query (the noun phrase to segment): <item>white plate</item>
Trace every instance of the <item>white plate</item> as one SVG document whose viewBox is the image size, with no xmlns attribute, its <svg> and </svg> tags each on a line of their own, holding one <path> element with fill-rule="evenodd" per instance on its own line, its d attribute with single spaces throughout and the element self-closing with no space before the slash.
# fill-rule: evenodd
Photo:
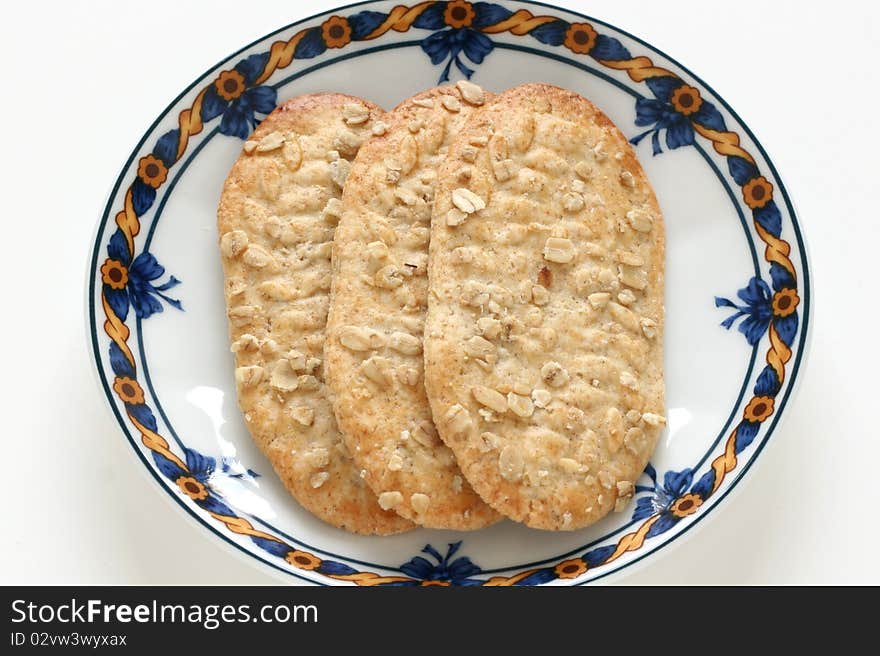
<svg viewBox="0 0 880 656">
<path fill-rule="evenodd" d="M 690 529 L 722 501 L 754 463 L 784 413 L 804 355 L 811 298 L 806 254 L 794 210 L 775 169 L 757 140 L 730 107 L 696 76 L 640 39 L 593 19 L 547 5 L 521 2 L 469 3 L 460 0 L 398 6 L 392 1 L 348 6 L 290 25 L 236 52 L 193 83 L 150 126 L 121 171 L 100 221 L 92 251 L 88 308 L 95 362 L 104 392 L 128 441 L 164 491 L 212 533 L 276 570 L 321 583 L 371 585 L 502 585 L 579 584 L 602 577 L 652 555 Z M 214 216 L 222 184 L 253 124 L 289 96 L 327 90 L 353 93 L 388 107 L 447 78 L 467 77 L 495 92 L 525 81 L 542 81 L 572 89 L 593 100 L 631 139 L 660 200 L 667 226 L 667 311 L 666 354 L 668 425 L 630 508 L 584 530 L 566 533 L 534 531 L 508 521 L 471 534 L 421 529 L 393 537 L 358 537 L 327 526 L 302 510 L 284 489 L 248 435 L 235 401 Z"/>
</svg>

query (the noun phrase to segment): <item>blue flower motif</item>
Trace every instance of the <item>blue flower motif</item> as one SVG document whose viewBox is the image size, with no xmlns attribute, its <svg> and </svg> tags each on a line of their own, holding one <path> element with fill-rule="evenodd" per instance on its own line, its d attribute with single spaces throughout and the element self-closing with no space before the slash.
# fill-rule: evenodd
<svg viewBox="0 0 880 656">
<path fill-rule="evenodd" d="M 773 311 L 772 304 L 773 294 L 768 284 L 759 278 L 753 277 L 745 288 L 739 290 L 737 295 L 746 305 L 738 305 L 727 299 L 720 297 L 715 297 L 715 307 L 729 307 L 738 311 L 720 323 L 724 328 L 730 329 L 738 319 L 745 317 L 738 327 L 739 331 L 745 336 L 749 344 L 753 346 L 758 343 L 768 328 L 773 317 Z"/>
<path fill-rule="evenodd" d="M 251 469 L 244 467 L 237 459 L 229 457 L 223 457 L 221 461 L 221 467 L 222 471 L 227 477 L 237 479 L 256 479 L 261 475 Z"/>
<path fill-rule="evenodd" d="M 181 302 L 164 293 L 181 283 L 172 275 L 163 283 L 157 285 L 153 283 L 165 275 L 165 270 L 151 253 L 145 252 L 140 254 L 132 260 L 127 241 L 118 229 L 111 238 L 108 245 L 108 258 L 101 268 L 104 296 L 116 315 L 124 322 L 127 317 L 129 306 L 133 307 L 138 318 L 145 319 L 157 312 L 163 312 L 163 307 L 160 299 L 179 310 L 183 310 Z"/>
<path fill-rule="evenodd" d="M 433 34 L 422 41 L 422 48 L 429 56 L 433 64 L 439 64 L 449 58 L 439 78 L 439 83 L 448 81 L 452 64 L 455 64 L 457 69 L 469 79 L 473 75 L 474 70 L 465 65 L 460 56 L 462 52 L 474 64 L 480 64 L 488 53 L 494 48 L 490 39 L 484 35 L 471 29 L 450 29 Z"/>
<path fill-rule="evenodd" d="M 268 59 L 268 52 L 251 56 L 239 62 L 233 69 L 221 72 L 217 79 L 207 89 L 202 99 L 201 116 L 204 123 L 222 114 L 219 130 L 222 134 L 246 139 L 250 133 L 258 124 L 257 114 L 267 115 L 276 107 L 277 91 L 269 86 L 253 86 L 263 70 Z"/>
<path fill-rule="evenodd" d="M 458 551 L 462 543 L 459 541 L 448 545 L 447 553 L 444 557 L 433 547 L 429 544 L 422 549 L 422 553 L 427 553 L 436 560 L 436 564 L 421 556 L 417 556 L 399 567 L 404 574 L 421 581 L 425 585 L 454 585 L 458 586 L 479 585 L 481 581 L 470 578 L 481 572 L 480 568 L 471 562 L 468 557 L 462 557 L 452 560 L 452 556 Z"/>
<path fill-rule="evenodd" d="M 153 457 L 158 468 L 166 478 L 175 483 L 181 492 L 192 499 L 198 506 L 209 512 L 221 515 L 236 516 L 235 512 L 225 503 L 221 494 L 210 484 L 210 479 L 216 475 L 217 461 L 214 457 L 205 455 L 191 448 L 184 448 L 186 470 L 175 462 L 158 453 L 154 452 Z M 227 463 L 223 464 L 223 471 L 227 472 Z M 251 475 L 256 476 L 251 470 L 245 470 Z M 244 469 L 239 463 L 235 468 Z"/>
<path fill-rule="evenodd" d="M 414 23 L 414 27 L 435 30 L 440 30 L 422 40 L 421 47 L 435 65 L 447 61 L 439 79 L 441 83 L 449 80 L 449 75 L 453 62 L 459 71 L 469 79 L 475 71 L 462 61 L 462 55 L 472 64 L 479 65 L 494 48 L 492 41 L 478 30 L 479 27 L 493 23 L 507 12 L 498 6 L 485 3 L 472 4 L 463 0 L 456 0 L 446 3 L 437 3 L 425 10 Z"/>
<path fill-rule="evenodd" d="M 193 449 L 189 448 L 185 448 L 185 458 L 187 466 L 189 470 L 189 474 L 200 482 L 207 483 L 209 479 L 216 469 L 216 459 L 210 456 L 204 455 Z"/>
<path fill-rule="evenodd" d="M 668 510 L 676 499 L 680 497 L 692 483 L 693 473 L 688 467 L 680 472 L 668 471 L 664 476 L 663 485 L 658 485 L 656 469 L 649 463 L 645 469 L 645 474 L 653 481 L 651 486 L 635 485 L 636 494 L 648 492 L 652 493 L 637 499 L 636 506 L 633 513 L 633 520 L 645 519 L 657 513 Z"/>
<path fill-rule="evenodd" d="M 678 77 L 664 76 L 646 80 L 646 84 L 655 96 L 654 98 L 639 98 L 636 102 L 636 116 L 635 125 L 640 126 L 651 126 L 648 130 L 637 135 L 630 140 L 632 144 L 637 145 L 648 135 L 652 135 L 652 148 L 654 156 L 661 153 L 660 130 L 666 130 L 666 145 L 670 150 L 693 144 L 695 140 L 694 123 L 715 130 L 726 130 L 723 118 L 714 106 L 702 98 L 698 89 L 683 83 Z"/>
<path fill-rule="evenodd" d="M 217 472 L 217 459 L 213 457 L 202 454 L 192 448 L 185 448 L 185 459 L 191 475 L 201 482 L 207 483 L 209 478 Z M 232 457 L 223 457 L 220 461 L 220 472 L 228 478 L 240 479 L 247 478 L 257 478 L 261 475 L 256 472 L 243 466 L 241 462 Z"/>
<path fill-rule="evenodd" d="M 648 486 L 636 485 L 636 495 L 648 491 L 649 495 L 638 498 L 633 514 L 633 520 L 643 520 L 658 515 L 645 537 L 651 537 L 666 532 L 682 519 L 696 512 L 710 494 L 714 474 L 711 468 L 692 488 L 693 472 L 689 467 L 679 471 L 668 471 L 664 476 L 662 485 L 658 483 L 656 469 L 649 463 L 645 469 L 645 474 L 651 479 L 652 485 Z"/>
</svg>

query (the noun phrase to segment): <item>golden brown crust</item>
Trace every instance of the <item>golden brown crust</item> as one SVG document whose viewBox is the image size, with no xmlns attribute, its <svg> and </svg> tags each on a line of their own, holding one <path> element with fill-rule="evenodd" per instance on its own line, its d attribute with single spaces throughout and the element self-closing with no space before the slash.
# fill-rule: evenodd
<svg viewBox="0 0 880 656">
<path fill-rule="evenodd" d="M 409 98 L 382 118 L 387 130 L 364 145 L 353 163 L 343 196 L 343 213 L 333 241 L 333 284 L 325 347 L 327 382 L 331 390 L 336 417 L 353 457 L 383 505 L 426 527 L 465 530 L 483 527 L 501 518 L 465 482 L 451 452 L 437 436 L 424 390 L 421 339 L 427 300 L 427 254 L 434 177 L 451 138 L 477 106 L 466 101 L 457 87 L 438 87 Z M 468 88 L 472 100 L 486 99 L 473 85 Z"/>
<path fill-rule="evenodd" d="M 383 110 L 360 99 L 341 94 L 313 94 L 290 99 L 269 115 L 252 134 L 226 180 L 218 208 L 218 221 L 232 349 L 235 354 L 238 400 L 253 438 L 269 459 L 290 493 L 311 513 L 336 527 L 363 534 L 394 534 L 411 528 L 413 524 L 379 507 L 377 498 L 361 478 L 338 432 L 323 381 L 322 350 L 330 284 L 330 249 L 335 221 L 333 216 L 349 164 Z"/>
<path fill-rule="evenodd" d="M 528 84 L 506 91 L 473 118 L 453 143 L 438 177 L 432 222 L 429 273 L 430 300 L 425 329 L 426 386 L 438 430 L 475 490 L 498 511 L 538 529 L 576 529 L 593 523 L 613 509 L 623 509 L 655 445 L 665 418 L 662 351 L 664 238 L 661 213 L 649 183 L 626 139 L 604 114 L 579 95 L 550 85 Z M 463 183 L 454 172 L 478 145 L 471 178 Z"/>
</svg>

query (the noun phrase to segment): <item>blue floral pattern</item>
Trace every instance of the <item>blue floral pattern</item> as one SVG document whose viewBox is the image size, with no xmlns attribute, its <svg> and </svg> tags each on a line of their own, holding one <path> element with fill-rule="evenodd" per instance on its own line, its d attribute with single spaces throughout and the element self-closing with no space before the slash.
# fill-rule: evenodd
<svg viewBox="0 0 880 656">
<path fill-rule="evenodd" d="M 142 253 L 132 259 L 127 243 L 122 234 L 118 232 L 110 239 L 107 250 L 109 256 L 102 270 L 105 298 L 116 314 L 123 320 L 127 317 L 129 306 L 133 308 L 138 319 L 145 319 L 158 312 L 162 312 L 163 308 L 160 299 L 179 310 L 183 309 L 181 302 L 167 295 L 167 291 L 181 283 L 172 275 L 162 284 L 153 284 L 165 275 L 165 270 L 153 255 L 147 252 Z"/>
<path fill-rule="evenodd" d="M 245 139 L 259 122 L 257 114 L 266 115 L 276 107 L 277 91 L 269 86 L 253 86 L 264 67 L 267 59 L 265 54 L 251 56 L 237 63 L 231 71 L 224 71 L 215 83 L 207 88 L 202 103 L 201 119 L 206 122 L 222 115 L 219 130 L 222 134 Z"/>
<path fill-rule="evenodd" d="M 637 498 L 632 518 L 636 520 L 646 519 L 656 513 L 667 510 L 675 499 L 685 491 L 692 481 L 693 475 L 692 471 L 687 468 L 680 472 L 670 471 L 666 472 L 662 484 L 658 484 L 656 470 L 650 463 L 646 466 L 645 473 L 651 480 L 651 485 L 635 485 L 636 495 L 647 492 L 651 494 Z"/>
<path fill-rule="evenodd" d="M 191 475 L 201 482 L 206 483 L 216 470 L 216 459 L 210 456 L 206 456 L 191 448 L 185 448 L 184 452 L 187 466 Z"/>
<path fill-rule="evenodd" d="M 726 130 L 723 118 L 714 105 L 702 99 L 697 89 L 683 83 L 679 78 L 663 76 L 645 81 L 654 98 L 637 98 L 635 125 L 641 127 L 650 126 L 650 128 L 632 138 L 630 142 L 636 145 L 651 134 L 652 150 L 654 155 L 661 154 L 660 133 L 665 130 L 665 142 L 670 150 L 694 144 L 695 138 L 694 121 L 712 130 Z"/>
<path fill-rule="evenodd" d="M 656 515 L 657 517 L 646 536 L 658 535 L 668 530 L 682 519 L 694 513 L 711 492 L 711 477 L 705 476 L 700 479 L 697 484 L 692 486 L 694 474 L 690 467 L 679 471 L 667 471 L 664 475 L 662 483 L 658 482 L 656 469 L 649 462 L 644 473 L 650 479 L 651 485 L 636 485 L 636 502 L 632 517 L 633 520 L 644 520 Z"/>
<path fill-rule="evenodd" d="M 173 483 L 177 484 L 181 491 L 192 499 L 195 504 L 204 510 L 221 515 L 228 515 L 232 511 L 218 491 L 210 485 L 212 477 L 216 476 L 217 463 L 215 458 L 202 454 L 191 448 L 184 448 L 185 463 L 181 463 L 154 453 L 154 459 L 160 472 Z"/>
<path fill-rule="evenodd" d="M 745 288 L 739 290 L 736 295 L 746 304 L 738 305 L 728 299 L 715 296 L 715 307 L 728 307 L 737 310 L 720 324 L 728 330 L 735 324 L 737 320 L 742 319 L 738 329 L 746 338 L 749 344 L 753 346 L 758 343 L 768 329 L 772 316 L 771 302 L 773 294 L 768 284 L 758 277 L 753 277 Z"/>
<path fill-rule="evenodd" d="M 500 6 L 487 3 L 458 2 L 438 3 L 426 10 L 414 23 L 415 27 L 436 31 L 421 41 L 421 47 L 435 65 L 446 62 L 439 79 L 441 83 L 449 80 L 450 69 L 453 64 L 468 80 L 475 71 L 464 63 L 463 56 L 473 65 L 479 65 L 493 49 L 494 45 L 490 38 L 475 28 L 493 23 L 502 10 Z"/>
<path fill-rule="evenodd" d="M 424 547 L 422 552 L 431 556 L 436 562 L 432 562 L 421 556 L 416 556 L 399 568 L 402 572 L 416 580 L 426 583 L 452 584 L 458 586 L 481 585 L 481 580 L 471 578 L 481 572 L 481 568 L 472 563 L 470 558 L 462 556 L 453 560 L 452 558 L 460 549 L 462 541 L 448 544 L 447 553 L 442 556 L 436 549 L 429 544 Z"/>
<path fill-rule="evenodd" d="M 221 459 L 221 470 L 227 477 L 235 479 L 244 479 L 253 480 L 260 477 L 260 474 L 249 468 L 245 468 L 237 459 L 229 457 L 225 457 Z"/>
<path fill-rule="evenodd" d="M 789 276 L 779 274 L 773 278 L 773 286 L 756 277 L 752 277 L 746 287 L 739 290 L 736 295 L 745 304 L 739 305 L 727 298 L 715 297 L 715 306 L 737 310 L 720 324 L 728 330 L 741 318 L 738 329 L 745 337 L 750 345 L 755 346 L 767 332 L 772 325 L 777 334 L 784 339 L 793 339 L 798 327 L 798 318 L 795 312 L 800 300 Z"/>
<path fill-rule="evenodd" d="M 475 71 L 462 62 L 462 53 L 472 64 L 480 64 L 494 47 L 492 41 L 484 35 L 471 29 L 449 29 L 434 33 L 422 41 L 422 48 L 435 65 L 447 61 L 438 81 L 440 83 L 448 81 L 451 67 L 454 62 L 457 69 L 469 79 Z"/>
<path fill-rule="evenodd" d="M 219 473 L 217 469 L 217 458 L 203 454 L 191 448 L 184 448 L 185 460 L 188 470 L 188 474 L 207 485 L 212 477 L 221 475 L 232 479 L 256 478 L 260 476 L 257 472 L 244 467 L 236 458 L 228 457 L 221 458 Z M 172 475 L 179 473 L 175 470 Z"/>
</svg>

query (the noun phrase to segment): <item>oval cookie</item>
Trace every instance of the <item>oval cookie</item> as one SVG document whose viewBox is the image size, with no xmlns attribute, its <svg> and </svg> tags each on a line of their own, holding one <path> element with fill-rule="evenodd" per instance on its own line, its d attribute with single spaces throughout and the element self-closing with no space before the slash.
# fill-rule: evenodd
<svg viewBox="0 0 880 656">
<path fill-rule="evenodd" d="M 314 94 L 291 99 L 270 114 L 246 142 L 225 183 L 218 210 L 218 224 L 238 400 L 253 439 L 264 452 L 289 491 L 308 510 L 327 523 L 361 534 L 393 534 L 413 527 L 396 513 L 382 510 L 375 495 L 360 476 L 341 438 L 325 390 L 322 350 L 330 289 L 332 237 L 339 217 L 341 191 L 353 157 L 375 127 L 383 110 L 362 100 L 339 94 Z"/>
<path fill-rule="evenodd" d="M 453 451 L 470 484 L 489 504 L 509 517 L 540 529 L 575 529 L 592 524 L 613 509 L 623 510 L 665 423 L 662 343 L 663 313 L 664 232 L 660 209 L 647 179 L 624 136 L 595 106 L 577 94 L 543 84 L 527 84 L 506 91 L 474 117 L 453 143 L 438 176 L 432 226 L 429 275 L 430 300 L 425 329 L 426 387 L 440 435 Z M 463 181 L 456 171 L 467 163 L 474 169 L 469 179 Z M 473 158 L 470 148 L 485 143 Z"/>
<path fill-rule="evenodd" d="M 461 83 L 466 93 L 455 87 L 436 88 L 413 96 L 383 118 L 387 132 L 364 144 L 353 164 L 342 198 L 343 213 L 333 241 L 333 284 L 325 347 L 326 373 L 337 420 L 355 460 L 382 505 L 422 525 L 433 528 L 476 529 L 500 518 L 465 482 L 452 454 L 436 434 L 423 384 L 422 333 L 427 301 L 427 266 L 429 233 L 436 169 L 445 156 L 449 140 L 461 130 L 468 115 L 486 99 L 477 85 Z M 458 173 L 465 176 L 468 164 Z"/>
</svg>

